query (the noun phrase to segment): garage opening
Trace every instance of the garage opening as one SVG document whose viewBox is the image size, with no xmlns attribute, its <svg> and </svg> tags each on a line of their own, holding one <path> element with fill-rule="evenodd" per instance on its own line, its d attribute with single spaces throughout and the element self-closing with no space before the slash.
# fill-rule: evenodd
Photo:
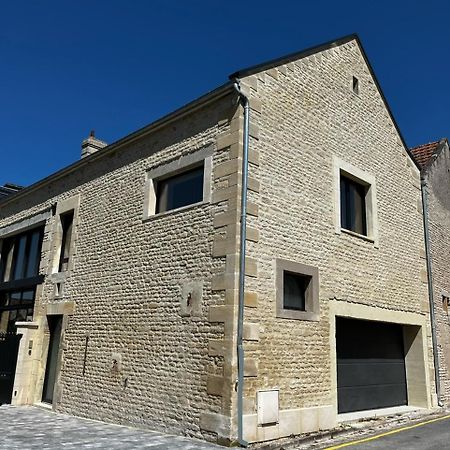
<svg viewBox="0 0 450 450">
<path fill-rule="evenodd" d="M 405 363 L 405 356 L 402 325 L 390 323 L 336 317 L 337 382 L 338 398 L 338 413 L 342 413 L 406 405 L 408 402 Z"/>
</svg>

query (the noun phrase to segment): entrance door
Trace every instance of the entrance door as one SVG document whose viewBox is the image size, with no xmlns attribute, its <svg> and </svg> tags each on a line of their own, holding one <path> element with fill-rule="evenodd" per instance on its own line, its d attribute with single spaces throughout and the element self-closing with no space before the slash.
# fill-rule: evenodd
<svg viewBox="0 0 450 450">
<path fill-rule="evenodd" d="M 48 403 L 52 404 L 55 384 L 57 373 L 58 356 L 59 352 L 62 324 L 62 315 L 56 315 L 54 316 L 48 316 L 48 322 L 50 334 L 49 346 L 47 360 L 43 391 L 42 401 Z"/>
<path fill-rule="evenodd" d="M 22 335 L 18 335 L 15 333 L 0 333 L 0 404 L 11 403 L 14 383 L 17 360 L 19 346 Z"/>
<path fill-rule="evenodd" d="M 338 412 L 342 413 L 403 405 L 407 405 L 407 392 L 402 325 L 397 324 L 342 318 L 336 318 L 337 379 L 338 393 Z"/>
</svg>

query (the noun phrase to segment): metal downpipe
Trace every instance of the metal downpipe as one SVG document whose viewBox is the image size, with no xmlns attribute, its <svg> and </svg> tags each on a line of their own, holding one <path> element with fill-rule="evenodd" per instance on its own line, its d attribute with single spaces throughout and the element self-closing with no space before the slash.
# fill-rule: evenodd
<svg viewBox="0 0 450 450">
<path fill-rule="evenodd" d="M 238 371 L 237 388 L 237 409 L 238 441 L 241 446 L 247 447 L 248 443 L 243 439 L 243 398 L 244 364 L 243 333 L 244 309 L 245 285 L 245 270 L 246 236 L 247 204 L 248 177 L 248 158 L 249 136 L 249 99 L 241 90 L 238 79 L 234 83 L 234 87 L 239 95 L 244 108 L 243 148 L 242 173 L 241 209 L 240 222 L 240 243 L 239 266 L 239 284 L 238 307 L 237 340 Z"/>
<path fill-rule="evenodd" d="M 440 369 L 437 344 L 434 301 L 434 295 L 432 271 L 432 266 L 428 219 L 428 207 L 427 184 L 426 176 L 422 175 L 421 178 L 421 187 L 423 210 L 424 233 L 427 269 L 427 276 L 429 296 L 430 317 L 432 337 L 433 355 L 435 378 L 436 391 L 438 406 L 443 406 L 441 399 L 441 390 L 439 374 Z"/>
</svg>

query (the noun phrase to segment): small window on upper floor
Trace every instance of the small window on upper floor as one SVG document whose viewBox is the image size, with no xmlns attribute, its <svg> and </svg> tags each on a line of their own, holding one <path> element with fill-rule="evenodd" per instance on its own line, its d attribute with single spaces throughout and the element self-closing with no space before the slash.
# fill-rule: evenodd
<svg viewBox="0 0 450 450">
<path fill-rule="evenodd" d="M 62 230 L 62 236 L 60 254 L 58 270 L 60 272 L 64 272 L 68 270 L 73 232 L 74 211 L 72 210 L 60 215 L 61 226 Z"/>
<path fill-rule="evenodd" d="M 366 200 L 367 187 L 359 182 L 346 176 L 341 173 L 340 180 L 340 200 L 341 222 L 341 228 L 352 231 L 361 235 L 367 236 Z"/>
<path fill-rule="evenodd" d="M 353 92 L 357 95 L 359 95 L 360 91 L 360 83 L 358 78 L 354 76 L 353 76 L 352 80 L 352 84 Z"/>
<path fill-rule="evenodd" d="M 335 211 L 335 232 L 338 234 L 344 233 L 349 234 L 367 241 L 373 242 L 375 248 L 379 248 L 378 227 L 378 220 L 376 194 L 376 181 L 375 176 L 362 170 L 333 155 L 333 175 Z"/>
<path fill-rule="evenodd" d="M 201 165 L 169 177 L 156 180 L 156 207 L 155 214 L 156 214 L 198 203 L 203 201 L 204 181 L 204 164 Z"/>
<path fill-rule="evenodd" d="M 36 277 L 39 272 L 39 266 L 41 258 L 41 250 L 43 235 L 43 228 L 39 228 L 21 233 L 3 240 L 0 261 L 0 282 L 6 282 Z"/>
<path fill-rule="evenodd" d="M 146 173 L 146 180 L 143 215 L 144 220 L 161 217 L 169 213 L 180 213 L 188 209 L 206 204 L 211 200 L 211 193 L 212 157 L 213 148 L 209 146 L 195 152 L 150 169 Z"/>
</svg>

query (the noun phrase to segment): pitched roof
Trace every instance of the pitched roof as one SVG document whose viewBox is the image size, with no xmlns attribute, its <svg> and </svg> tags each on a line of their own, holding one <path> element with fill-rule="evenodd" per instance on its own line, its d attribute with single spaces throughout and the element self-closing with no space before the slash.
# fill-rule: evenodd
<svg viewBox="0 0 450 450">
<path fill-rule="evenodd" d="M 256 73 L 263 71 L 301 59 L 309 56 L 347 43 L 354 40 L 357 44 L 364 60 L 381 97 L 387 111 L 405 149 L 414 164 L 420 169 L 419 163 L 415 159 L 411 153 L 410 148 L 408 147 L 385 96 L 383 91 L 363 47 L 358 35 L 354 33 L 332 41 L 297 52 L 253 66 L 239 70 L 229 76 L 230 80 L 233 80 L 250 76 Z"/>
<path fill-rule="evenodd" d="M 0 203 L 3 205 L 10 201 L 39 188 L 48 183 L 64 176 L 106 155 L 144 135 L 152 132 L 156 129 L 182 116 L 188 112 L 193 110 L 216 99 L 228 94 L 234 90 L 233 86 L 234 80 L 259 72 L 299 59 L 342 45 L 353 40 L 356 41 L 393 123 L 402 142 L 404 147 L 414 163 L 420 168 L 418 163 L 412 155 L 408 146 L 407 146 L 373 70 L 363 48 L 360 40 L 357 34 L 351 34 L 341 38 L 298 52 L 294 53 L 237 71 L 229 76 L 230 81 L 222 85 L 210 92 L 167 115 L 111 144 L 101 150 L 73 163 L 66 167 L 22 190 L 11 198 L 10 196 L 0 196 Z"/>
<path fill-rule="evenodd" d="M 21 186 L 10 183 L 6 183 L 4 186 L 0 186 L 0 200 L 19 191 L 20 190 L 24 188 Z"/>
<path fill-rule="evenodd" d="M 296 52 L 274 59 L 252 66 L 239 70 L 228 76 L 232 80 L 238 78 L 246 77 L 259 72 L 265 71 L 278 66 L 286 64 L 293 61 L 298 60 L 323 51 L 342 45 L 355 39 L 360 45 L 358 34 L 354 33 L 337 39 Z"/>
<path fill-rule="evenodd" d="M 410 149 L 415 159 L 419 163 L 420 168 L 424 168 L 430 161 L 432 156 L 437 152 L 440 146 L 440 141 L 437 141 L 425 144 Z"/>
</svg>

